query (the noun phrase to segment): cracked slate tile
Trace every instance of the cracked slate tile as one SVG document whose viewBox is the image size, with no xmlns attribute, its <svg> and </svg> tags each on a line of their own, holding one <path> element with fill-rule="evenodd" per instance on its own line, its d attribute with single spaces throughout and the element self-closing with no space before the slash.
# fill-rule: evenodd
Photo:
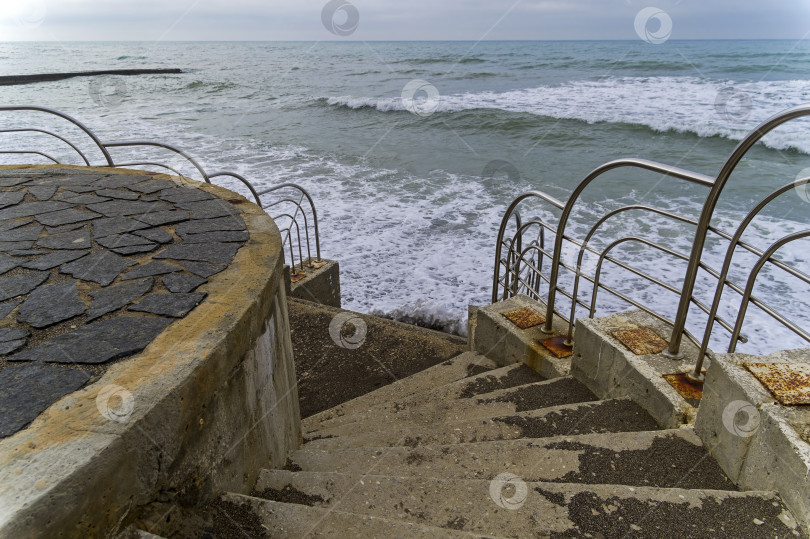
<svg viewBox="0 0 810 539">
<path fill-rule="evenodd" d="M 37 271 L 11 277 L 6 277 L 0 278 L 0 301 L 16 297 L 21 295 L 26 294 L 47 280 L 51 273 L 44 271 Z"/>
<path fill-rule="evenodd" d="M 206 279 L 193 275 L 175 274 L 171 274 L 161 279 L 164 285 L 171 293 L 189 293 L 191 292 L 201 285 L 207 282 Z"/>
<path fill-rule="evenodd" d="M 122 281 L 140 278 L 142 277 L 158 275 L 180 271 L 180 268 L 158 261 L 154 261 L 136 267 L 123 274 L 121 279 Z"/>
<path fill-rule="evenodd" d="M 129 200 L 139 200 L 139 194 L 125 189 L 100 189 L 95 191 L 98 196 L 118 199 Z"/>
<path fill-rule="evenodd" d="M 0 321 L 13 311 L 16 307 L 22 303 L 23 299 L 17 299 L 4 303 L 0 304 Z"/>
<path fill-rule="evenodd" d="M 29 182 L 32 179 L 29 177 L 23 177 L 25 176 L 16 177 L 10 176 L 12 177 L 0 177 L 0 187 L 12 187 Z"/>
<path fill-rule="evenodd" d="M 117 316 L 108 319 L 91 323 L 66 334 L 60 335 L 9 357 L 7 361 L 41 361 L 51 363 L 67 363 L 98 364 L 137 353 L 147 347 L 173 320 L 166 318 Z"/>
<path fill-rule="evenodd" d="M 15 205 L 21 202 L 25 196 L 25 191 L 14 191 L 10 192 L 0 192 L 0 209 L 10 206 Z"/>
<path fill-rule="evenodd" d="M 193 219 L 210 219 L 228 216 L 239 215 L 241 211 L 226 201 L 221 199 L 208 200 L 191 202 L 180 202 L 175 204 L 180 208 L 191 211 Z"/>
<path fill-rule="evenodd" d="M 185 187 L 180 188 L 168 189 L 160 191 L 159 198 L 174 203 L 187 202 L 191 202 L 216 199 L 216 196 L 200 189 Z"/>
<path fill-rule="evenodd" d="M 213 232 L 206 232 L 195 234 L 184 233 L 180 235 L 184 243 L 188 244 L 195 243 L 229 242 L 246 242 L 249 238 L 249 233 L 246 231 L 215 231 Z"/>
<path fill-rule="evenodd" d="M 100 213 L 108 217 L 123 216 L 138 214 L 139 215 L 154 212 L 173 209 L 170 205 L 162 201 L 152 202 L 145 202 L 137 200 L 132 201 L 124 200 L 109 200 L 111 201 L 94 204 L 90 204 L 86 206 L 89 210 Z"/>
<path fill-rule="evenodd" d="M 155 242 L 163 244 L 172 243 L 174 239 L 172 235 L 162 228 L 151 228 L 132 232 L 136 235 L 141 236 Z"/>
<path fill-rule="evenodd" d="M 19 266 L 24 263 L 24 260 L 10 256 L 0 253 L 0 274 L 5 273 Z"/>
<path fill-rule="evenodd" d="M 169 210 L 167 211 L 161 211 L 134 216 L 134 218 L 150 225 L 151 226 L 158 226 L 176 223 L 189 220 L 191 214 L 187 211 Z"/>
<path fill-rule="evenodd" d="M 0 438 L 9 436 L 24 428 L 51 405 L 66 395 L 83 387 L 90 380 L 90 375 L 84 371 L 63 367 L 39 364 L 13 365 L 0 371 L 0 411 Z"/>
<path fill-rule="evenodd" d="M 111 248 L 110 250 L 116 253 L 123 255 L 128 255 L 140 253 L 144 253 L 152 251 L 158 248 L 160 245 L 153 243 L 145 245 L 139 245 L 120 247 Z"/>
<path fill-rule="evenodd" d="M 86 228 L 43 237 L 37 241 L 37 246 L 57 250 L 70 250 L 89 249 L 92 245 L 90 231 Z"/>
<path fill-rule="evenodd" d="M 84 210 L 72 208 L 39 215 L 35 217 L 37 221 L 45 225 L 52 226 L 58 226 L 92 220 L 102 216 L 97 213 Z"/>
<path fill-rule="evenodd" d="M 96 239 L 96 242 L 105 247 L 110 248 L 124 247 L 138 245 L 153 245 L 153 242 L 147 239 L 137 235 L 124 233 L 125 234 L 115 234 Z"/>
<path fill-rule="evenodd" d="M 216 231 L 242 230 L 246 230 L 245 224 L 242 218 L 238 216 L 236 217 L 227 217 L 211 219 L 196 220 L 181 223 L 175 228 L 175 232 L 179 235 L 187 233 L 200 233 Z"/>
<path fill-rule="evenodd" d="M 88 254 L 88 250 L 55 250 L 26 262 L 20 263 L 21 267 L 29 269 L 44 270 L 48 270 L 65 263 L 76 260 Z"/>
<path fill-rule="evenodd" d="M 211 264 L 200 262 L 184 261 L 179 263 L 183 268 L 190 272 L 203 278 L 207 278 L 224 270 L 228 266 L 224 264 Z"/>
<path fill-rule="evenodd" d="M 142 193 L 149 194 L 176 187 L 176 183 L 168 180 L 158 179 L 154 179 L 150 180 L 144 181 L 128 186 L 128 189 Z"/>
<path fill-rule="evenodd" d="M 0 210 L 0 220 L 11 219 L 19 217 L 27 217 L 44 214 L 50 212 L 67 209 L 73 206 L 69 203 L 57 201 L 46 201 L 44 202 L 25 202 Z"/>
<path fill-rule="evenodd" d="M 111 283 L 126 268 L 136 264 L 136 262 L 129 260 L 108 251 L 100 251 L 86 256 L 76 261 L 64 265 L 60 267 L 60 273 L 70 274 L 74 277 L 87 281 L 93 281 L 105 286 Z"/>
<path fill-rule="evenodd" d="M 87 311 L 87 322 L 91 321 L 110 312 L 117 310 L 125 306 L 139 298 L 151 290 L 154 282 L 154 277 L 146 277 L 113 286 L 103 288 L 90 292 L 90 296 L 94 298 Z"/>
<path fill-rule="evenodd" d="M 0 251 L 7 252 L 18 250 L 23 250 L 30 249 L 34 245 L 34 241 L 26 241 L 10 242 L 0 241 Z"/>
<path fill-rule="evenodd" d="M 139 302 L 131 306 L 128 310 L 140 312 L 146 312 L 163 316 L 179 318 L 184 316 L 200 303 L 206 297 L 206 293 L 154 293 L 146 296 Z"/>
<path fill-rule="evenodd" d="M 44 229 L 41 225 L 33 224 L 4 232 L 1 239 L 6 242 L 19 241 L 25 241 L 36 240 Z"/>
<path fill-rule="evenodd" d="M 214 264 L 230 264 L 241 245 L 229 243 L 198 243 L 196 244 L 179 244 L 171 245 L 160 253 L 153 257 L 157 259 L 163 259 L 167 258 L 179 260 L 184 260 L 213 263 Z"/>
<path fill-rule="evenodd" d="M 85 226 L 86 226 L 86 223 L 72 223 L 64 225 L 56 226 L 47 226 L 45 229 L 49 235 L 59 234 L 59 233 L 71 231 L 76 230 Z"/>
<path fill-rule="evenodd" d="M 0 232 L 17 228 L 33 222 L 33 218 L 29 217 L 24 218 L 4 220 L 0 220 Z"/>
<path fill-rule="evenodd" d="M 114 217 L 110 218 L 106 218 L 93 221 L 93 235 L 96 239 L 114 234 L 127 233 L 133 232 L 140 229 L 149 228 L 149 225 L 126 217 Z"/>
<path fill-rule="evenodd" d="M 76 281 L 66 281 L 58 283 L 39 287 L 32 291 L 19 309 L 17 315 L 17 320 L 28 324 L 36 328 L 43 328 L 84 313 L 86 308 L 84 302 L 80 299 Z"/>
<path fill-rule="evenodd" d="M 93 193 L 75 194 L 77 193 L 68 193 L 73 196 L 68 197 L 62 196 L 58 197 L 58 199 L 69 203 L 76 204 L 89 204 L 105 202 L 111 200 L 108 198 L 99 196 Z"/>
<path fill-rule="evenodd" d="M 32 195 L 38 200 L 43 201 L 48 200 L 53 197 L 59 186 L 52 184 L 45 184 L 43 185 L 33 185 L 27 186 L 27 191 Z"/>
</svg>

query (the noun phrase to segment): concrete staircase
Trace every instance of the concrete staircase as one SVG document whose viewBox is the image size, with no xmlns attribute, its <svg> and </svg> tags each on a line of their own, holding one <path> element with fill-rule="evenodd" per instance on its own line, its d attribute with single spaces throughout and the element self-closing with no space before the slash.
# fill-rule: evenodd
<svg viewBox="0 0 810 539">
<path fill-rule="evenodd" d="M 234 536 L 305 537 L 629 537 L 803 537 L 794 519 L 775 492 L 739 492 L 704 449 L 691 428 L 661 431 L 651 417 L 631 400 L 599 400 L 573 377 L 545 380 L 523 364 L 497 368 L 485 357 L 470 352 L 303 420 L 305 445 L 291 457 L 283 470 L 262 470 L 253 495 L 225 494 L 217 501 L 220 511 L 231 516 Z M 228 536 L 212 531 L 211 538 Z"/>
</svg>

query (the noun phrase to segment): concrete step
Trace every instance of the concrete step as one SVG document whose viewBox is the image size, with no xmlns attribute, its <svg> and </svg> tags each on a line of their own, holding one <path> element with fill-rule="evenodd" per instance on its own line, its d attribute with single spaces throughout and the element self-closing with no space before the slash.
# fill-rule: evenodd
<svg viewBox="0 0 810 539">
<path fill-rule="evenodd" d="M 442 406 L 448 402 L 461 398 L 469 398 L 502 389 L 506 389 L 545 380 L 542 376 L 523 364 L 516 364 L 496 369 L 452 382 L 435 388 L 412 394 L 404 398 L 379 400 L 374 402 L 369 406 L 354 410 L 353 415 L 362 412 L 366 414 L 375 414 L 382 418 L 385 414 L 396 413 L 411 408 L 432 405 Z M 322 421 L 317 429 L 305 431 L 305 436 L 309 433 L 319 430 L 354 422 L 358 418 L 345 415 Z"/>
<path fill-rule="evenodd" d="M 484 537 L 479 534 L 437 527 L 415 522 L 410 522 L 319 507 L 315 507 L 293 503 L 278 502 L 236 494 L 226 494 L 221 497 L 222 503 L 238 507 L 240 511 L 253 513 L 260 524 L 268 533 L 267 537 L 282 538 L 320 537 L 345 537 L 368 538 L 397 537 L 412 539 L 431 539 L 438 537 L 474 539 Z"/>
<path fill-rule="evenodd" d="M 356 398 L 352 400 L 301 420 L 304 433 L 319 429 L 322 422 L 332 419 L 370 409 L 381 404 L 402 400 L 414 394 L 420 393 L 434 389 L 467 377 L 472 376 L 497 368 L 491 360 L 474 352 L 465 352 L 444 362 L 419 372 Z"/>
<path fill-rule="evenodd" d="M 612 399 L 600 401 L 557 406 L 502 416 L 457 421 L 411 428 L 364 432 L 360 431 L 351 436 L 331 437 L 314 437 L 307 439 L 304 448 L 325 450 L 374 447 L 444 445 L 484 441 L 504 440 L 608 432 L 631 432 L 658 430 L 658 426 L 644 410 L 628 399 Z"/>
<path fill-rule="evenodd" d="M 417 478 L 334 473 L 274 471 L 262 470 L 257 485 L 257 492 L 261 497 L 282 501 L 306 499 L 309 504 L 354 513 L 418 522 L 422 524 L 483 534 L 499 534 L 514 537 L 525 537 L 550 534 L 554 536 L 643 537 L 802 537 L 795 520 L 775 493 L 767 492 L 741 492 L 613 485 L 589 485 L 542 482 L 526 482 L 515 476 L 502 476 L 495 481 L 436 478 Z"/>
<path fill-rule="evenodd" d="M 590 390 L 572 377 L 561 377 L 555 379 L 523 385 L 515 388 L 503 389 L 479 395 L 475 397 L 437 402 L 431 402 L 427 405 L 407 407 L 385 407 L 380 410 L 374 410 L 343 417 L 345 421 L 355 419 L 350 423 L 346 423 L 329 428 L 323 428 L 307 434 L 320 437 L 329 436 L 350 436 L 357 433 L 405 428 L 416 428 L 421 426 L 484 417 L 492 417 L 539 409 L 551 406 L 599 400 Z"/>
<path fill-rule="evenodd" d="M 594 484 L 618 484 L 622 485 L 737 490 L 733 484 L 703 447 L 700 440 L 690 427 L 676 430 L 594 434 L 433 446 L 348 449 L 327 451 L 312 449 L 302 449 L 293 454 L 286 465 L 288 470 L 361 474 L 371 471 L 374 475 L 415 476 L 467 479 L 491 479 L 506 471 L 529 481 L 547 481 Z"/>
</svg>

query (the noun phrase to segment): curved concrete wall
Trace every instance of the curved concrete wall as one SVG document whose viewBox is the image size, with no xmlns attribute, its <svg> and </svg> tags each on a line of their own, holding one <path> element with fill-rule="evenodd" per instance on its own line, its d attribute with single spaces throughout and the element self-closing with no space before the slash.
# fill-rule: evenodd
<svg viewBox="0 0 810 539">
<path fill-rule="evenodd" d="M 106 535 L 126 525 L 137 514 L 138 508 L 155 500 L 188 504 L 202 502 L 219 491 L 250 492 L 260 467 L 281 466 L 301 442 L 300 419 L 286 303 L 280 233 L 271 219 L 259 208 L 233 192 L 207 184 L 201 187 L 240 207 L 251 237 L 227 269 L 215 276 L 203 288 L 209 297 L 183 319 L 176 321 L 139 354 L 111 366 L 97 381 L 55 403 L 26 429 L 0 442 L 0 537 L 82 537 Z M 121 406 L 125 408 L 132 404 L 131 412 L 111 420 L 103 415 L 104 406 Z"/>
</svg>

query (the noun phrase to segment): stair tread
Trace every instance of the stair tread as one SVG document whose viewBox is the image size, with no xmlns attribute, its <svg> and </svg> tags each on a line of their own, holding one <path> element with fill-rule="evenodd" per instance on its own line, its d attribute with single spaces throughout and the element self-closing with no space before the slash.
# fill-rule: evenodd
<svg viewBox="0 0 810 539">
<path fill-rule="evenodd" d="M 411 520 L 440 527 L 452 522 L 457 529 L 485 534 L 494 533 L 523 536 L 540 532 L 566 536 L 599 533 L 607 537 L 622 537 L 626 534 L 701 537 L 725 536 L 738 537 L 803 537 L 795 521 L 776 493 L 764 491 L 741 492 L 703 489 L 699 490 L 606 484 L 590 485 L 550 482 L 525 482 L 517 476 L 501 476 L 495 480 L 407 477 L 319 472 L 294 472 L 279 470 L 262 470 L 257 485 L 257 494 L 264 496 L 275 496 L 284 501 L 285 492 L 309 496 L 315 505 L 356 513 Z"/>
<path fill-rule="evenodd" d="M 302 428 L 305 432 L 315 429 L 323 422 L 377 406 L 381 403 L 388 403 L 401 400 L 415 394 L 431 390 L 470 376 L 476 376 L 483 369 L 487 371 L 498 368 L 493 361 L 482 355 L 472 352 L 465 352 L 446 361 L 351 400 L 302 420 Z"/>
<path fill-rule="evenodd" d="M 443 445 L 479 441 L 505 440 L 523 438 L 542 438 L 552 436 L 582 434 L 601 432 L 625 432 L 658 430 L 658 425 L 646 411 L 629 399 L 612 399 L 599 401 L 562 405 L 508 415 L 461 420 L 410 428 L 365 432 L 358 432 L 350 436 L 322 437 L 315 434 L 305 439 L 304 448 L 316 449 L 335 449 L 355 447 Z"/>
<path fill-rule="evenodd" d="M 480 417 L 491 417 L 499 415 L 505 415 L 559 405 L 599 400 L 588 388 L 572 377 L 567 376 L 493 391 L 472 397 L 462 398 L 440 402 L 429 402 L 421 406 L 401 407 L 396 402 L 391 406 L 374 409 L 344 417 L 342 424 L 331 427 L 326 426 L 306 434 L 323 436 L 332 436 L 350 435 L 355 432 L 414 427 Z"/>
<path fill-rule="evenodd" d="M 334 509 L 273 501 L 237 494 L 227 493 L 222 496 L 223 502 L 236 505 L 248 506 L 261 521 L 263 527 L 271 531 L 273 537 L 324 537 L 347 536 L 364 538 L 369 537 L 388 537 L 419 538 L 432 539 L 438 536 L 453 538 L 483 538 L 478 534 L 438 527 L 425 524 L 377 516 L 353 513 Z"/>
<path fill-rule="evenodd" d="M 288 461 L 286 469 L 301 471 L 339 471 L 343 473 L 363 473 L 373 468 L 375 474 L 476 479 L 491 479 L 503 472 L 513 473 L 527 480 L 597 484 L 606 483 L 626 485 L 736 490 L 735 486 L 704 448 L 700 440 L 691 428 L 667 430 L 594 434 L 445 445 L 430 445 L 417 447 L 362 448 L 325 451 L 314 449 L 302 449 L 293 454 Z"/>
<path fill-rule="evenodd" d="M 359 412 L 378 415 L 400 411 L 413 407 L 421 407 L 431 404 L 439 404 L 462 398 L 469 398 L 501 390 L 546 380 L 536 372 L 523 364 L 513 364 L 449 382 L 438 387 L 426 388 L 402 398 L 390 398 L 391 394 L 384 394 L 385 399 L 376 399 L 372 401 L 365 401 L 359 408 L 353 404 L 357 399 L 345 404 L 354 406 L 352 414 Z M 306 421 L 305 434 L 355 421 L 357 418 L 345 413 L 346 408 L 335 407 L 335 415 L 327 419 L 325 417 L 317 424 Z"/>
</svg>

